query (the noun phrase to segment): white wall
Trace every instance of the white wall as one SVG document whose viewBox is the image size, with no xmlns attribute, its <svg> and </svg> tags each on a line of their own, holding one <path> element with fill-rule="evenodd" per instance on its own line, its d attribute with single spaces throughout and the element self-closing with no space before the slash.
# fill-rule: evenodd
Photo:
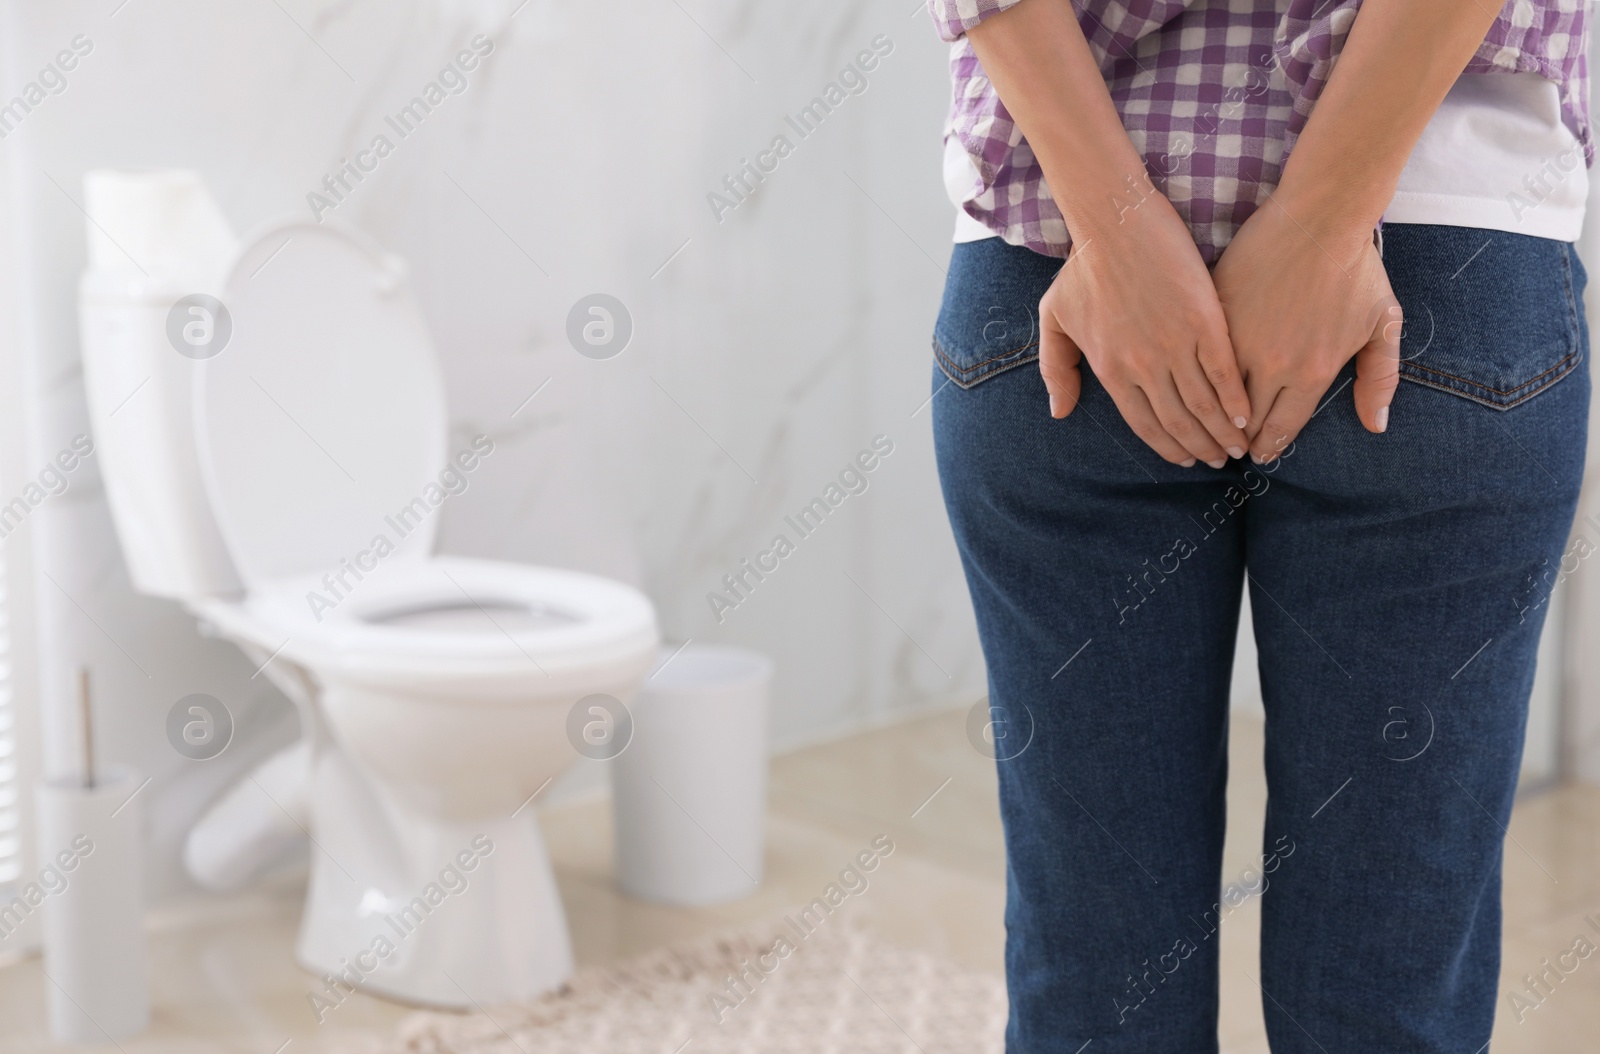
<svg viewBox="0 0 1600 1054">
<path fill-rule="evenodd" d="M 311 215 L 306 197 L 338 159 L 365 145 L 475 32 L 497 41 L 486 63 L 333 213 L 408 257 L 445 366 L 455 440 L 486 431 L 499 448 L 445 514 L 441 547 L 452 552 L 583 568 L 635 581 L 651 593 L 671 638 L 749 644 L 777 660 L 776 741 L 797 743 L 923 704 L 982 695 L 981 662 L 933 471 L 928 411 L 929 343 L 952 219 L 939 182 L 939 128 L 948 94 L 944 50 L 912 3 L 592 0 L 581 5 L 531 0 L 507 23 L 511 2 L 320 0 L 225 5 L 192 0 L 5 1 L 5 97 L 79 33 L 94 43 L 61 94 L 48 97 L 0 147 L 13 190 L 28 388 L 30 460 L 46 458 L 86 425 L 76 346 L 75 282 L 84 260 L 81 173 L 96 166 L 191 167 L 203 173 L 238 231 L 284 214 Z M 175 851 L 188 822 L 243 765 L 294 734 L 293 713 L 231 647 L 202 640 L 179 607 L 131 592 L 92 464 L 27 527 L 36 562 L 46 770 L 63 771 L 72 759 L 71 668 L 87 661 L 101 686 L 104 749 L 149 773 L 155 896 L 185 889 Z M 896 451 L 837 515 L 720 625 L 704 596 L 880 432 L 892 436 Z M 716 223 L 705 197 L 879 33 L 895 43 L 864 91 L 803 140 L 753 199 Z M 219 759 L 193 763 L 170 749 L 162 727 L 169 706 L 192 691 L 224 699 L 242 729 Z M 608 362 L 579 357 L 564 337 L 569 306 L 592 291 L 620 296 L 636 320 L 633 344 Z M 859 592 L 864 588 L 915 644 Z"/>
<path fill-rule="evenodd" d="M 238 231 L 285 214 L 311 215 L 305 197 L 338 160 L 365 146 L 467 39 L 482 31 L 497 42 L 487 62 L 334 213 L 408 257 L 446 369 L 455 440 L 487 431 L 499 448 L 445 514 L 441 547 L 453 552 L 582 568 L 637 582 L 655 599 L 669 637 L 756 646 L 778 661 L 774 739 L 788 745 L 858 726 L 905 708 L 982 695 L 982 663 L 933 471 L 928 411 L 929 341 L 952 220 L 939 183 L 939 129 L 948 93 L 945 52 L 914 2 L 827 0 L 798 5 L 742 0 L 527 2 L 508 23 L 514 0 L 304 0 L 226 5 L 193 0 L 0 0 L 0 96 L 7 98 L 78 33 L 95 49 L 0 148 L 8 201 L 1 226 L 22 354 L 0 351 L 16 390 L 0 394 L 8 435 L 27 429 L 28 450 L 7 452 L 4 472 L 26 472 L 86 427 L 74 319 L 75 279 L 84 262 L 81 173 L 99 166 L 195 167 L 205 176 Z M 71 669 L 85 661 L 97 674 L 106 751 L 150 774 L 151 888 L 157 898 L 186 889 L 175 852 L 188 823 L 245 765 L 295 734 L 292 712 L 231 647 L 202 640 L 178 606 L 130 591 L 92 463 L 6 544 L 7 561 L 31 558 L 36 574 L 12 593 L 37 595 L 39 668 L 18 674 L 39 681 L 46 771 L 69 768 L 75 731 L 69 706 Z M 704 597 L 879 432 L 897 445 L 870 485 L 721 624 Z M 882 33 L 896 45 L 859 95 L 801 142 L 751 201 L 715 222 L 705 198 L 742 159 L 765 147 L 848 59 Z M 241 725 L 236 741 L 219 759 L 193 763 L 170 749 L 162 723 L 176 699 L 199 690 L 224 699 Z M 567 309 L 593 291 L 621 297 L 636 321 L 634 341 L 619 358 L 597 362 L 576 355 L 564 336 Z M 1596 740 L 1591 706 L 1568 714 L 1574 742 Z M 1600 616 L 1580 613 L 1570 633 L 1589 640 Z M 1581 580 L 1574 591 L 1584 612 L 1600 606 Z"/>
</svg>

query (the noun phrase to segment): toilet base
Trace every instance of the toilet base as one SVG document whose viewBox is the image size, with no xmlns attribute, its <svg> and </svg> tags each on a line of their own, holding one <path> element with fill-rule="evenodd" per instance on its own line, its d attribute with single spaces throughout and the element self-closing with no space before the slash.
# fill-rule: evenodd
<svg viewBox="0 0 1600 1054">
<path fill-rule="evenodd" d="M 298 961 L 317 978 L 307 996 L 320 1023 L 355 990 L 429 1007 L 463 1009 L 529 998 L 558 987 L 572 975 L 573 961 L 564 912 L 534 808 L 527 804 L 515 814 L 468 821 L 441 820 L 405 807 L 359 771 L 337 747 L 322 746 L 316 758 L 311 797 L 313 812 L 310 884 L 297 945 Z"/>
</svg>

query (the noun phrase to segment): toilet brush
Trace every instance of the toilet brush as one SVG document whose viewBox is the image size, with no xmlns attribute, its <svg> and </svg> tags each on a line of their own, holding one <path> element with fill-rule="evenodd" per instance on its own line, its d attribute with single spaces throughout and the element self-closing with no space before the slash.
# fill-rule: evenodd
<svg viewBox="0 0 1600 1054">
<path fill-rule="evenodd" d="M 143 783 L 135 770 L 121 766 L 97 767 L 89 671 L 81 668 L 78 678 L 81 774 L 43 782 L 37 789 L 38 841 L 38 882 L 30 885 L 41 914 L 48 1014 L 52 1038 L 61 1043 L 104 1043 L 143 1032 L 149 1020 L 149 990 L 141 873 Z"/>
</svg>

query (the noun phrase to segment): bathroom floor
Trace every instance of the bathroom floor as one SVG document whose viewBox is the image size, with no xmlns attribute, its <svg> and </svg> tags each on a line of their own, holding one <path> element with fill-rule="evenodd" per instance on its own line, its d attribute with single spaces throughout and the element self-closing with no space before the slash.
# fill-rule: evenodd
<svg viewBox="0 0 1600 1054">
<path fill-rule="evenodd" d="M 972 968 L 1000 972 L 1002 961 L 1003 864 L 993 768 L 966 743 L 963 712 L 942 712 L 786 755 L 773 762 L 767 880 L 759 893 L 734 905 L 698 910 L 670 909 L 627 899 L 612 886 L 609 806 L 601 801 L 548 809 L 543 818 L 567 907 L 579 965 L 604 963 L 712 931 L 766 919 L 813 897 L 877 835 L 888 834 L 897 847 L 854 900 L 857 916 L 892 941 L 938 954 Z M 293 966 L 292 949 L 303 886 L 289 878 L 242 896 L 160 913 L 152 943 L 154 1011 L 151 1031 L 119 1046 L 123 1054 L 290 1053 L 322 1050 L 343 1033 L 388 1029 L 407 1009 L 357 995 L 330 1012 L 319 1026 L 307 1005 L 310 978 Z M 1588 913 L 1600 918 L 1600 788 L 1572 786 L 1527 798 L 1516 808 L 1506 855 L 1506 941 L 1494 1054 L 1579 1054 L 1600 1030 L 1600 957 L 1585 961 L 1518 1024 L 1506 994 L 1573 945 Z M 1222 933 L 1222 1043 L 1224 1054 L 1258 1054 L 1267 1051 L 1254 979 L 1259 903 L 1253 899 L 1227 917 Z M 1228 846 L 1224 875 L 1236 876 L 1253 860 L 1265 803 L 1259 721 L 1235 718 Z M 0 968 L 0 1054 L 53 1050 L 41 1019 L 46 983 L 37 958 Z"/>
</svg>

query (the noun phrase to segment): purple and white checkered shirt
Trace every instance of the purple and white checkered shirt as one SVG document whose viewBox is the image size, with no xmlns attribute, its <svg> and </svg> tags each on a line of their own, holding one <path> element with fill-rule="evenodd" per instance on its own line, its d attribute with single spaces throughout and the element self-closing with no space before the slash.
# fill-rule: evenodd
<svg viewBox="0 0 1600 1054">
<path fill-rule="evenodd" d="M 1239 227 L 1275 189 L 1287 155 L 1330 74 L 1362 0 L 1073 0 L 1080 22 L 1131 140 L 1144 156 L 1151 180 L 1186 220 L 1207 264 L 1214 263 Z M 979 173 L 964 210 L 1008 242 L 1065 258 L 1071 240 L 1032 150 L 990 84 L 964 34 L 984 19 L 1012 7 L 1021 0 L 928 0 L 937 30 L 952 46 L 953 101 L 945 135 L 957 139 Z M 1532 72 L 1560 84 L 1564 121 L 1581 142 L 1588 164 L 1594 160 L 1588 116 L 1587 33 L 1583 0 L 1508 0 L 1465 72 Z"/>
</svg>

